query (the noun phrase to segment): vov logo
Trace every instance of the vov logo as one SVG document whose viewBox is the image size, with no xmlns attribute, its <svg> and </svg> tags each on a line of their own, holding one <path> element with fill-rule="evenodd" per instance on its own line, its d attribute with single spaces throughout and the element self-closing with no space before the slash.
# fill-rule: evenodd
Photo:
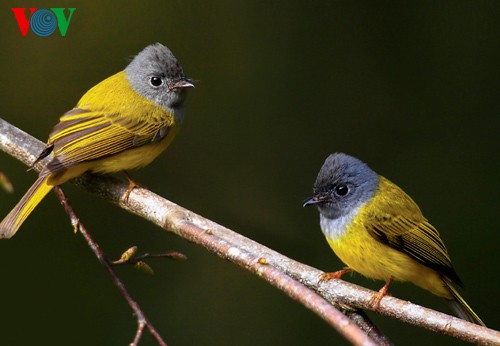
<svg viewBox="0 0 500 346">
<path fill-rule="evenodd" d="M 67 8 L 55 8 L 45 9 L 29 8 L 29 20 L 27 14 L 27 8 L 11 8 L 20 29 L 22 36 L 26 36 L 29 28 L 38 36 L 49 36 L 53 34 L 57 27 L 62 37 L 66 36 L 67 31 L 74 12 L 77 8 L 68 8 L 69 13 L 67 18 L 64 13 Z"/>
</svg>

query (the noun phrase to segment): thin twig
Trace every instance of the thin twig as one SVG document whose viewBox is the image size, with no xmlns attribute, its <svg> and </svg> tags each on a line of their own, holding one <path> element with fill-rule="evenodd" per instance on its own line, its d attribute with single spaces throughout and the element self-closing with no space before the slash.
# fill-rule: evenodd
<svg viewBox="0 0 500 346">
<path fill-rule="evenodd" d="M 145 328 L 146 324 L 142 322 L 140 322 L 136 334 L 136 335 L 133 341 L 130 345 L 131 346 L 139 345 L 138 344 L 142 336 L 144 328 Z"/>
<path fill-rule="evenodd" d="M 142 334 L 144 327 L 147 327 L 150 332 L 160 346 L 167 346 L 166 342 L 163 339 L 148 320 L 138 304 L 132 297 L 121 280 L 113 269 L 112 265 L 100 247 L 90 234 L 84 225 L 77 216 L 69 201 L 65 196 L 62 190 L 58 185 L 53 189 L 59 199 L 69 217 L 74 228 L 79 230 L 98 259 L 105 268 L 114 283 L 118 288 L 127 302 L 134 312 L 138 323 L 138 327 L 134 341 L 129 345 L 133 346 L 137 345 Z"/>
<path fill-rule="evenodd" d="M 140 270 L 145 273 L 150 274 L 154 274 L 154 272 L 150 265 L 145 261 L 146 259 L 159 258 L 166 258 L 174 260 L 186 260 L 187 258 L 184 254 L 174 251 L 165 253 L 153 254 L 146 253 L 140 256 L 134 257 L 137 250 L 137 246 L 133 246 L 128 249 L 121 255 L 120 259 L 114 261 L 110 261 L 110 264 L 114 266 L 126 264 L 133 265 L 136 269 Z"/>
<path fill-rule="evenodd" d="M 119 265 L 127 263 L 132 264 L 136 264 L 147 259 L 158 258 L 165 258 L 175 260 L 185 260 L 188 258 L 184 254 L 174 251 L 164 253 L 154 254 L 145 253 L 139 256 L 134 256 L 137 250 L 137 246 L 133 246 L 123 253 L 120 259 L 111 262 L 112 265 Z"/>
<path fill-rule="evenodd" d="M 136 257 L 132 259 L 134 263 L 135 262 L 143 260 L 150 258 L 166 258 L 174 260 L 186 260 L 187 258 L 184 254 L 177 252 L 173 251 L 173 252 L 162 253 L 158 254 L 152 254 L 146 253 L 142 255 Z"/>
</svg>

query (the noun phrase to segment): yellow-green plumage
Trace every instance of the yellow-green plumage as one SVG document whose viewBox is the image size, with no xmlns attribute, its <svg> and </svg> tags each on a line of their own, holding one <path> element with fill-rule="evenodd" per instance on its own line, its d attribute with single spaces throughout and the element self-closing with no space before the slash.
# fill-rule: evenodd
<svg viewBox="0 0 500 346">
<path fill-rule="evenodd" d="M 437 295 L 449 299 L 453 298 L 438 272 L 419 262 L 404 251 L 411 245 L 418 249 L 424 258 L 451 268 L 451 262 L 437 232 L 422 215 L 417 205 L 400 189 L 385 178 L 380 176 L 379 189 L 371 201 L 360 208 L 358 214 L 347 228 L 342 236 L 334 239 L 327 237 L 328 243 L 339 258 L 350 268 L 367 277 L 387 281 L 391 276 L 400 281 L 409 281 Z M 403 245 L 404 239 L 399 240 L 402 248 L 398 250 L 381 241 L 376 239 L 378 233 L 383 233 L 388 238 L 407 238 L 406 245 Z M 426 236 L 423 229 L 435 236 Z M 395 244 L 398 240 L 392 240 Z"/>
<path fill-rule="evenodd" d="M 20 201 L 1 223 L 0 228 L 1 237 L 9 238 L 16 233 L 16 232 L 29 215 L 45 196 L 51 191 L 54 186 L 47 184 L 47 177 L 39 177 L 26 193 Z"/>
<path fill-rule="evenodd" d="M 391 278 L 401 281 L 409 281 L 449 301 L 457 314 L 462 318 L 478 324 L 485 325 L 454 288 L 452 284 L 462 285 L 461 281 L 453 268 L 446 248 L 438 232 L 422 214 L 416 203 L 399 187 L 385 178 L 376 174 L 367 165 L 356 159 L 344 154 L 336 153 L 327 158 L 317 178 L 314 196 L 305 205 L 317 204 L 320 212 L 320 224 L 328 243 L 337 256 L 351 269 L 369 278 L 383 280 L 389 283 Z"/>
<path fill-rule="evenodd" d="M 62 116 L 49 137 L 48 145 L 54 144 L 53 153 L 65 168 L 87 162 L 85 169 L 97 173 L 109 173 L 140 168 L 146 166 L 168 147 L 178 130 L 174 115 L 155 103 L 139 95 L 131 87 L 123 71 L 108 78 L 92 88 L 79 101 L 76 108 Z M 58 185 L 65 181 L 81 174 L 68 172 L 61 177 L 64 181 L 54 181 L 54 185 Z M 163 128 L 168 129 L 166 136 L 157 142 L 153 142 L 153 138 Z M 103 103 L 103 94 L 109 101 Z M 76 139 L 64 140 L 74 135 Z"/>
<path fill-rule="evenodd" d="M 49 136 L 46 148 L 39 156 L 38 161 L 52 154 L 52 159 L 41 172 L 37 180 L 17 205 L 0 224 L 0 238 L 11 238 L 35 207 L 54 186 L 59 185 L 88 171 L 96 173 L 112 173 L 140 168 L 149 164 L 168 147 L 178 131 L 179 123 L 182 119 L 182 103 L 184 99 L 184 89 L 193 86 L 183 75 L 182 69 L 169 49 L 157 43 L 147 47 L 135 57 L 126 69 L 104 80 L 89 90 L 80 100 L 75 108 L 64 114 Z"/>
</svg>

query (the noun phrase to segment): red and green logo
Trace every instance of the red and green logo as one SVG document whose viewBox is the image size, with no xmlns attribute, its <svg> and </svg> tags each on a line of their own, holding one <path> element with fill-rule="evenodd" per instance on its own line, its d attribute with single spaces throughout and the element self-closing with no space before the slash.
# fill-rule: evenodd
<svg viewBox="0 0 500 346">
<path fill-rule="evenodd" d="M 48 9 L 26 8 L 11 8 L 20 29 L 22 36 L 26 36 L 30 27 L 32 32 L 39 36 L 49 36 L 53 34 L 58 27 L 61 36 L 65 37 L 74 12 L 77 8 L 68 8 L 68 14 L 66 17 L 65 12 L 66 8 L 52 8 Z M 29 15 L 27 15 L 27 10 L 29 10 Z"/>
</svg>

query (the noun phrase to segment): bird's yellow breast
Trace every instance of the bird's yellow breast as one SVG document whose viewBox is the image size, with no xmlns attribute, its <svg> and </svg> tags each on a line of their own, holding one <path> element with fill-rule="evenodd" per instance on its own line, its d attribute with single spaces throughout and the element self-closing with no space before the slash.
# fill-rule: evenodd
<svg viewBox="0 0 500 346">
<path fill-rule="evenodd" d="M 375 239 L 364 227 L 364 219 L 370 210 L 376 205 L 379 192 L 371 200 L 362 206 L 346 221 L 344 219 L 344 230 L 334 229 L 338 224 L 333 223 L 322 216 L 322 228 L 327 229 L 326 238 L 329 245 L 342 262 L 355 271 L 371 279 L 388 280 L 391 276 L 395 279 L 401 281 L 409 281 L 439 296 L 450 298 L 449 290 L 445 286 L 441 277 L 436 271 L 420 263 L 410 256 L 387 245 Z"/>
</svg>

